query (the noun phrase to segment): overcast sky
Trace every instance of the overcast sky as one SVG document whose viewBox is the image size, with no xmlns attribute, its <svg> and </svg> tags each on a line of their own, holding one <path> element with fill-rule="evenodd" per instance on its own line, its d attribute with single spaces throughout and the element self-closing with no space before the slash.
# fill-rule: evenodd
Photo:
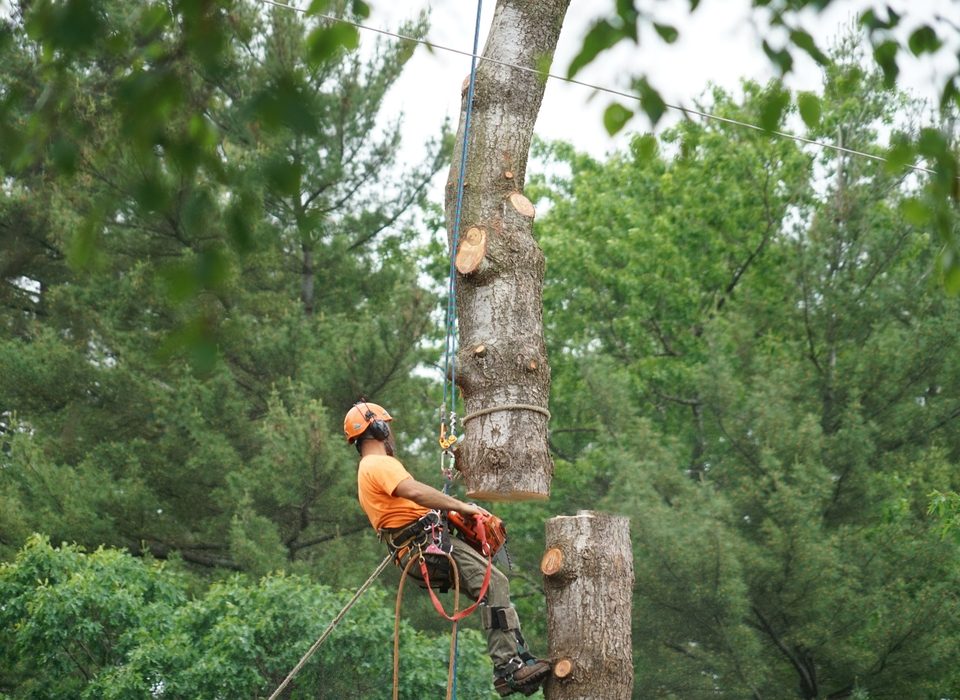
<svg viewBox="0 0 960 700">
<path fill-rule="evenodd" d="M 658 20 L 672 24 L 680 30 L 680 40 L 670 47 L 651 31 L 642 37 L 640 47 L 623 46 L 602 55 L 576 78 L 615 89 L 627 89 L 629 76 L 646 72 L 668 103 L 690 106 L 713 83 L 735 91 L 743 77 L 763 81 L 775 76 L 769 61 L 762 52 L 757 27 L 751 16 L 748 0 L 702 0 L 699 9 L 691 15 L 688 0 L 662 0 L 643 3 L 654 10 Z M 470 58 L 438 50 L 432 54 L 420 47 L 408 65 L 404 76 L 388 97 L 385 113 L 403 112 L 406 147 L 414 157 L 417 144 L 438 133 L 444 117 L 457 117 L 461 82 L 469 74 Z M 567 140 L 598 157 L 624 144 L 625 135 L 612 140 L 603 129 L 601 115 L 612 98 L 587 88 L 550 80 L 535 131 L 543 138 Z M 372 0 L 373 13 L 367 23 L 377 27 L 395 29 L 398 23 L 426 6 L 431 9 L 432 25 L 428 36 L 433 43 L 470 51 L 472 44 L 477 5 L 476 0 Z M 824 47 L 865 8 L 889 5 L 908 17 L 904 22 L 908 29 L 939 14 L 960 28 L 960 4 L 954 0 L 887 0 L 881 3 L 864 0 L 834 0 L 829 11 L 818 16 L 811 12 L 803 24 Z M 561 35 L 552 72 L 564 75 L 593 17 L 612 12 L 613 0 L 572 0 Z M 936 99 L 931 86 L 943 83 L 938 77 L 956 69 L 960 29 L 953 31 L 952 51 L 942 50 L 937 57 L 903 64 L 903 84 L 924 97 Z M 796 54 L 795 74 L 787 80 L 792 89 L 818 90 L 821 72 L 811 60 Z M 481 53 L 496 2 L 484 0 L 481 27 Z M 626 131 L 647 130 L 650 126 L 642 117 L 629 123 Z M 664 124 L 676 119 L 677 113 L 667 113 Z"/>
</svg>

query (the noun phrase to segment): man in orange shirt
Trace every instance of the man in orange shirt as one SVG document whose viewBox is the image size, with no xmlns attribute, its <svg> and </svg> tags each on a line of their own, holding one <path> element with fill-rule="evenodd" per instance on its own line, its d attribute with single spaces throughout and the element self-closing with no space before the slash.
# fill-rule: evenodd
<svg viewBox="0 0 960 700">
<path fill-rule="evenodd" d="M 395 442 L 389 426 L 392 416 L 379 405 L 362 401 L 353 406 L 344 418 L 344 432 L 349 443 L 355 444 L 361 457 L 358 468 L 358 498 L 373 527 L 396 553 L 400 543 L 408 541 L 412 533 L 424 532 L 424 524 L 437 522 L 437 512 L 453 510 L 466 517 L 482 515 L 486 512 L 474 504 L 468 504 L 414 479 L 395 456 Z M 494 686 L 501 696 L 519 692 L 529 696 L 536 691 L 549 673 L 550 663 L 535 658 L 526 650 L 517 615 L 510 602 L 509 581 L 495 566 L 490 572 L 489 586 L 479 608 L 488 646 L 488 653 L 494 665 Z M 480 593 L 488 564 L 487 560 L 462 540 L 443 534 L 448 538 L 444 542 L 456 564 L 462 590 L 476 600 Z M 450 574 L 442 567 L 447 563 L 445 555 L 426 554 L 431 583 L 445 587 L 452 582 L 437 579 Z M 401 550 L 400 557 L 411 555 Z"/>
</svg>

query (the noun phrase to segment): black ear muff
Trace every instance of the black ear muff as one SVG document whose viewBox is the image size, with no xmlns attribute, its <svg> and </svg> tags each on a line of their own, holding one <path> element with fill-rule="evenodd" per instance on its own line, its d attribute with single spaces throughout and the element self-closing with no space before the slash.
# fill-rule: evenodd
<svg viewBox="0 0 960 700">
<path fill-rule="evenodd" d="M 377 440 L 386 440 L 390 435 L 390 430 L 389 426 L 384 420 L 376 419 L 371 422 L 367 430 L 368 435 Z"/>
<path fill-rule="evenodd" d="M 386 440 L 390 435 L 390 430 L 386 421 L 376 418 L 374 413 L 368 409 L 364 417 L 371 421 L 365 432 L 367 436 L 380 441 Z"/>
</svg>

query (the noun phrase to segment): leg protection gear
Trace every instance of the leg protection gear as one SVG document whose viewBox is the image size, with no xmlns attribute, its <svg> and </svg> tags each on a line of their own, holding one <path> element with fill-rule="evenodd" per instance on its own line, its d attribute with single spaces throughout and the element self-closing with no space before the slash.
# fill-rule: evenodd
<svg viewBox="0 0 960 700">
<path fill-rule="evenodd" d="M 519 619 L 515 608 L 511 607 L 492 607 L 485 605 L 480 607 L 482 623 L 485 629 L 500 629 L 508 631 L 512 630 L 519 634 L 520 626 Z"/>
</svg>

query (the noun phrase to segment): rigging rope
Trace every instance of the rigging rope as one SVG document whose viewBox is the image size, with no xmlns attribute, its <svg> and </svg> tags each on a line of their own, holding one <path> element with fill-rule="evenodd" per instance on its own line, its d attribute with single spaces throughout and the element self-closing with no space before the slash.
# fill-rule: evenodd
<svg viewBox="0 0 960 700">
<path fill-rule="evenodd" d="M 459 597 L 460 593 L 458 569 L 455 561 L 450 554 L 445 553 L 453 571 L 454 592 L 454 612 L 452 624 L 446 700 L 453 700 L 456 696 L 456 668 L 458 641 L 458 625 L 460 617 L 457 617 L 459 609 Z M 400 614 L 404 585 L 409 572 L 414 562 L 414 557 L 412 551 L 401 574 L 395 606 L 395 619 L 393 645 L 393 689 L 392 700 L 398 700 L 399 688 L 399 658 Z"/>
<path fill-rule="evenodd" d="M 328 626 L 317 640 L 304 655 L 273 693 L 269 696 L 268 700 L 275 700 L 303 667 L 309 659 L 318 649 L 349 610 L 392 560 L 393 554 L 388 554 L 363 585 L 357 591 L 352 598 Z"/>
<path fill-rule="evenodd" d="M 468 150 L 470 139 L 477 67 L 477 63 L 482 10 L 482 0 L 478 0 L 468 88 L 456 192 L 456 198 L 449 253 L 448 292 L 445 324 L 444 373 L 443 395 L 441 409 L 441 448 L 445 454 L 455 442 L 456 416 L 456 336 L 457 332 L 456 287 L 456 272 L 455 262 L 461 225 Z M 448 390 L 450 397 L 450 435 L 446 434 L 447 422 Z M 443 469 L 443 457 L 441 457 L 441 466 Z"/>
</svg>

